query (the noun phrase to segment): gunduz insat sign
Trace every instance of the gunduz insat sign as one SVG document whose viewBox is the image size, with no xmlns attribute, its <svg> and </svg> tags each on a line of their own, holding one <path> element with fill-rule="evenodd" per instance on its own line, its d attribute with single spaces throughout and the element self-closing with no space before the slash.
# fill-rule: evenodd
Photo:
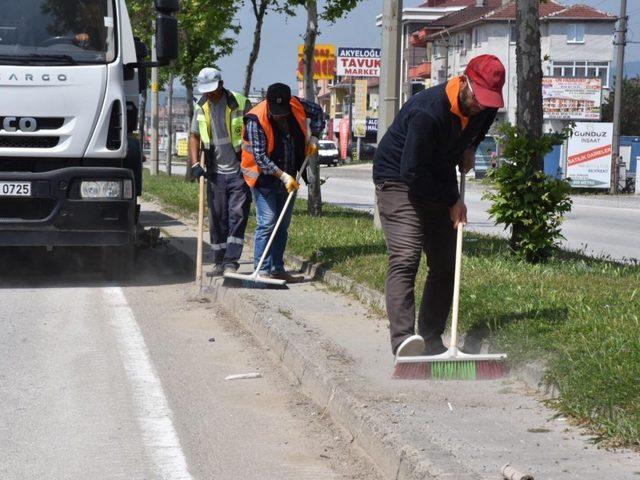
<svg viewBox="0 0 640 480">
<path fill-rule="evenodd" d="M 337 75 L 342 76 L 365 77 L 380 77 L 381 53 L 381 48 L 339 47 L 337 59 Z"/>
</svg>

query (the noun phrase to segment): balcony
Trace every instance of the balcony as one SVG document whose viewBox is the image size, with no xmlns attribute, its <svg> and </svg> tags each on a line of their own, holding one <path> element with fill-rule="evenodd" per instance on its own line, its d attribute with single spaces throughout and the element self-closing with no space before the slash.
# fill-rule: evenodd
<svg viewBox="0 0 640 480">
<path fill-rule="evenodd" d="M 426 79 L 431 78 L 431 62 L 423 62 L 419 64 L 409 68 L 408 75 L 410 79 Z"/>
</svg>

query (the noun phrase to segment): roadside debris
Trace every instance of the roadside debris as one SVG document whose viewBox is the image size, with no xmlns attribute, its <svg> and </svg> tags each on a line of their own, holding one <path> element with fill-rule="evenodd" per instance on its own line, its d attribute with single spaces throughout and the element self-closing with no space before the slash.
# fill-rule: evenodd
<svg viewBox="0 0 640 480">
<path fill-rule="evenodd" d="M 230 375 L 226 377 L 225 376 L 225 380 L 232 380 L 249 379 L 262 378 L 262 374 L 258 372 L 253 372 L 251 373 L 240 374 Z"/>
<path fill-rule="evenodd" d="M 505 480 L 534 480 L 534 477 L 530 475 L 521 473 L 521 472 L 510 466 L 510 464 L 506 464 L 501 468 L 501 473 Z"/>
</svg>

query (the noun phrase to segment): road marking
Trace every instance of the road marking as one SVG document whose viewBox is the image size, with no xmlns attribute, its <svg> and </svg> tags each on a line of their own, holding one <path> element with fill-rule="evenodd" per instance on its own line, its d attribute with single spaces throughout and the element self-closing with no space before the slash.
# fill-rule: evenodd
<svg viewBox="0 0 640 480">
<path fill-rule="evenodd" d="M 138 420 L 147 450 L 153 460 L 158 471 L 158 478 L 169 480 L 192 480 L 179 440 L 172 421 L 172 413 L 163 391 L 161 383 L 150 360 L 148 349 L 134 315 L 120 287 L 109 287 L 102 290 L 111 318 L 111 322 L 116 331 L 122 361 L 131 385 L 134 403 L 138 413 Z"/>
</svg>

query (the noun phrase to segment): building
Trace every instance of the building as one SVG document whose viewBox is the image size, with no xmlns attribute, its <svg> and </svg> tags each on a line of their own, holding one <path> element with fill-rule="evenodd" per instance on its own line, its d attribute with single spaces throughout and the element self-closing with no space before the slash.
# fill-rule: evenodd
<svg viewBox="0 0 640 480">
<path fill-rule="evenodd" d="M 499 120 L 515 123 L 516 105 L 516 10 L 514 1 L 477 0 L 475 4 L 429 23 L 420 32 L 413 34 L 422 40 L 430 66 L 432 83 L 437 84 L 463 72 L 470 59 L 480 54 L 492 54 L 500 58 L 506 68 L 506 83 L 504 88 L 505 108 L 499 112 Z M 614 54 L 613 37 L 617 16 L 583 5 L 565 6 L 552 0 L 540 5 L 542 61 L 543 74 L 548 77 L 575 78 L 599 78 L 602 82 L 603 97 L 607 96 L 610 88 L 611 66 Z M 547 99 L 547 105 L 562 108 L 570 107 L 571 99 L 566 98 Z M 565 122 L 556 120 L 545 120 L 545 128 L 562 129 Z M 580 107 L 587 111 L 594 108 L 586 99 Z"/>
<path fill-rule="evenodd" d="M 401 87 L 401 103 L 405 102 L 410 96 L 431 85 L 431 65 L 427 55 L 426 44 L 419 36 L 424 34 L 424 27 L 433 21 L 475 4 L 477 0 L 427 0 L 421 6 L 410 8 L 404 8 L 402 12 L 401 65 L 400 83 Z M 377 15 L 377 25 L 381 27 L 382 15 Z"/>
</svg>

